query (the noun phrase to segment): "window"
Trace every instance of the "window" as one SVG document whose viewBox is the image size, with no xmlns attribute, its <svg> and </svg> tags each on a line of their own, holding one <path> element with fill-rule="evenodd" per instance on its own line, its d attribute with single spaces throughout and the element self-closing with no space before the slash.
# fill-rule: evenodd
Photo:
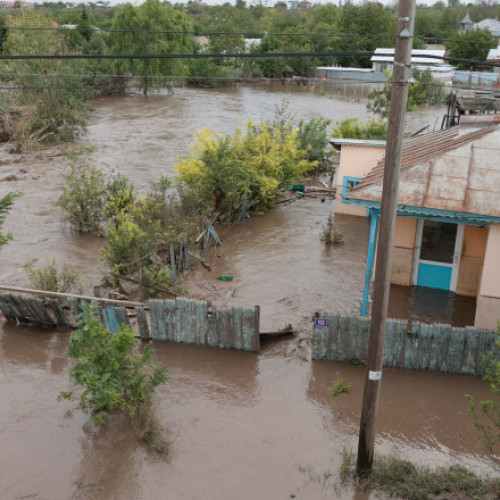
<svg viewBox="0 0 500 500">
<path fill-rule="evenodd" d="M 344 176 L 343 178 L 342 191 L 342 199 L 344 199 L 349 193 L 352 189 L 354 187 L 362 181 L 362 178 L 358 177 L 352 177 Z"/>
</svg>

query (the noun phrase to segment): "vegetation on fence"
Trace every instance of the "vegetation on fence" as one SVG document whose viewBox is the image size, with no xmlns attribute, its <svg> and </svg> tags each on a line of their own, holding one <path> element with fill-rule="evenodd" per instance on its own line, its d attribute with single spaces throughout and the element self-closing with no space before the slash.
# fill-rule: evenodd
<svg viewBox="0 0 500 500">
<path fill-rule="evenodd" d="M 500 494 L 500 478 L 480 477 L 464 467 L 459 465 L 455 465 L 448 468 L 442 467 L 433 470 L 428 467 L 415 465 L 408 461 L 394 456 L 386 457 L 376 457 L 371 474 L 365 478 L 359 479 L 356 474 L 354 455 L 344 450 L 344 458 L 340 473 L 344 479 L 351 479 L 363 489 L 367 491 L 377 491 L 408 500 L 428 500 L 440 498 L 452 498 L 483 499 L 498 498 Z"/>
<path fill-rule="evenodd" d="M 500 360 L 494 358 L 491 352 L 483 359 L 483 363 L 487 366 L 483 379 L 490 385 L 491 399 L 479 401 L 476 401 L 473 395 L 468 394 L 465 396 L 468 403 L 467 412 L 473 416 L 475 428 L 479 431 L 489 452 L 493 454 L 495 445 L 500 442 Z M 500 347 L 500 330 L 497 334 L 496 344 Z"/>
<path fill-rule="evenodd" d="M 71 336 L 68 351 L 68 355 L 75 360 L 69 376 L 77 385 L 83 386 L 84 390 L 78 397 L 80 409 L 92 415 L 92 420 L 98 424 L 106 423 L 110 411 L 122 411 L 127 413 L 134 419 L 141 437 L 153 446 L 158 451 L 165 451 L 165 445 L 157 433 L 157 424 L 152 414 L 152 399 L 156 388 L 167 381 L 167 371 L 165 366 L 151 362 L 153 353 L 147 344 L 139 353 L 138 342 L 131 328 L 121 324 L 114 335 L 101 323 L 97 306 L 85 306 L 81 319 L 83 326 Z M 61 392 L 61 396 L 72 400 L 73 392 Z"/>
</svg>

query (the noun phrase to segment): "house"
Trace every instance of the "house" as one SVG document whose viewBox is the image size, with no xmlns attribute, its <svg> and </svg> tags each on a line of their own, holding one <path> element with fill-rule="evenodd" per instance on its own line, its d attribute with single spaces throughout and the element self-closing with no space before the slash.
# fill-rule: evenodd
<svg viewBox="0 0 500 500">
<path fill-rule="evenodd" d="M 494 37 L 500 37 L 500 21 L 497 19 L 492 19 L 488 18 L 481 21 L 475 24 L 471 19 L 468 12 L 464 18 L 459 24 L 459 32 L 463 33 L 474 29 L 489 30 Z"/>
<path fill-rule="evenodd" d="M 446 63 L 444 58 L 446 51 L 445 49 L 412 49 L 411 58 L 411 67 L 420 71 L 430 70 L 434 80 L 446 82 L 451 80 L 455 71 L 454 67 Z M 377 48 L 370 59 L 372 63 L 372 69 L 376 72 L 381 72 L 388 71 L 392 74 L 394 63 L 394 48 Z"/>
<path fill-rule="evenodd" d="M 475 326 L 495 329 L 500 316 L 500 193 L 500 140 L 499 115 L 489 115 L 490 124 L 480 123 L 464 124 L 465 116 L 460 126 L 415 137 L 404 142 L 401 163 L 401 174 L 392 265 L 391 283 L 406 286 L 412 285 L 441 289 L 476 298 Z M 342 197 L 335 209 L 336 214 L 345 210 L 344 204 L 363 211 L 371 219 L 368 264 L 373 260 L 381 202 L 384 160 L 381 146 L 377 144 L 342 144 L 340 163 L 342 167 L 344 153 L 348 156 L 341 171 Z M 362 314 L 366 315 L 371 268 L 368 268 Z M 484 120 L 484 117 L 471 116 L 469 121 Z M 349 169 L 349 165 L 357 165 L 357 170 Z"/>
<path fill-rule="evenodd" d="M 490 49 L 486 58 L 487 63 L 488 62 L 495 63 L 500 63 L 500 44 L 497 48 L 491 49 Z M 493 67 L 493 71 L 497 74 L 500 74 L 500 66 L 495 66 L 497 67 Z"/>
<path fill-rule="evenodd" d="M 489 30 L 494 37 L 500 37 L 500 21 L 497 19 L 483 19 L 483 20 L 479 22 L 474 25 L 474 29 L 480 29 L 484 30 L 485 29 Z"/>
<path fill-rule="evenodd" d="M 459 24 L 459 31 L 460 33 L 464 33 L 474 28 L 474 23 L 471 19 L 468 10 L 465 16 Z"/>
</svg>

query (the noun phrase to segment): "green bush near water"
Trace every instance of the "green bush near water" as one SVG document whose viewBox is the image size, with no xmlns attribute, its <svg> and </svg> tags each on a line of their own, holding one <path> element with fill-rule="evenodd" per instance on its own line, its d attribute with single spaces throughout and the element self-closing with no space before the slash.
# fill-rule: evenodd
<svg viewBox="0 0 500 500">
<path fill-rule="evenodd" d="M 372 472 L 369 476 L 359 479 L 356 475 L 354 455 L 344 450 L 341 471 L 341 476 L 345 479 L 352 479 L 365 491 L 383 492 L 396 497 L 409 500 L 429 500 L 443 498 L 489 500 L 500 497 L 500 478 L 480 477 L 464 467 L 456 465 L 447 468 L 441 467 L 434 470 L 424 466 L 418 466 L 408 461 L 394 456 L 386 457 L 377 457 L 374 461 Z"/>
<path fill-rule="evenodd" d="M 92 415 L 92 420 L 98 424 L 106 423 L 110 411 L 124 411 L 132 417 L 142 438 L 150 444 L 158 451 L 165 451 L 155 435 L 157 424 L 152 414 L 152 398 L 156 388 L 167 381 L 167 371 L 165 366 L 152 363 L 152 351 L 147 344 L 141 353 L 138 349 L 138 342 L 129 326 L 123 325 L 113 334 L 103 325 L 100 319 L 97 306 L 93 305 L 84 308 L 81 318 L 83 325 L 70 339 L 68 355 L 75 360 L 69 376 L 77 385 L 83 386 L 84 390 L 79 397 L 79 408 Z M 72 399 L 73 392 L 61 392 L 61 396 L 66 399 Z"/>
</svg>

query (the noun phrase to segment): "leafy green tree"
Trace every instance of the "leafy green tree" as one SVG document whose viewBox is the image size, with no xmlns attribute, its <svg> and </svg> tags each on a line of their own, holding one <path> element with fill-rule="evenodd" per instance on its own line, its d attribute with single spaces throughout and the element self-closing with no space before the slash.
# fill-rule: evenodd
<svg viewBox="0 0 500 500">
<path fill-rule="evenodd" d="M 193 48 L 193 35 L 179 32 L 193 31 L 191 20 L 186 14 L 156 0 L 147 0 L 136 8 L 131 3 L 122 4 L 116 9 L 112 24 L 112 30 L 136 30 L 132 32 L 122 32 L 118 31 L 110 33 L 107 40 L 108 52 L 112 54 L 144 55 L 153 54 L 184 54 L 191 53 Z M 148 59 L 130 59 L 115 60 L 115 70 L 121 73 L 129 72 L 133 75 L 140 77 L 140 84 L 146 96 L 152 84 L 167 86 L 166 80 L 157 77 L 164 76 L 185 76 L 188 72 L 188 65 L 181 59 L 152 58 Z M 171 31 L 174 33 L 153 33 L 149 31 Z"/>
<path fill-rule="evenodd" d="M 22 194 L 18 192 L 13 192 L 6 195 L 0 199 L 0 230 L 2 227 L 6 216 L 10 209 L 13 204 L 15 198 Z M 13 239 L 11 233 L 4 233 L 0 232 L 0 247 L 6 244 Z"/>
<path fill-rule="evenodd" d="M 66 61 L 41 59 L 28 60 L 7 60 L 1 70 L 2 77 L 13 82 L 15 86 L 15 99 L 24 112 L 18 122 L 15 137 L 18 148 L 22 149 L 27 141 L 58 141 L 71 140 L 84 130 L 86 117 L 90 107 L 84 101 L 93 94 L 82 81 L 75 84 L 74 74 L 85 73 L 86 65 L 85 61 L 75 61 L 69 65 Z M 34 9 L 20 9 L 18 15 L 8 18 L 8 27 L 22 27 L 36 28 L 33 30 L 8 30 L 7 40 L 4 45 L 4 52 L 10 55 L 65 55 L 69 53 L 67 42 L 63 33 L 51 30 L 36 31 L 37 28 L 53 28 L 53 20 Z"/>
<path fill-rule="evenodd" d="M 127 325 L 121 325 L 113 335 L 102 323 L 96 306 L 86 306 L 81 319 L 83 326 L 70 337 L 68 355 L 75 360 L 69 376 L 75 383 L 85 388 L 79 399 L 79 407 L 85 412 L 91 412 L 94 423 L 105 423 L 109 412 L 115 410 L 125 411 L 135 418 L 139 418 L 142 411 L 148 411 L 155 388 L 167 381 L 166 367 L 152 363 L 152 350 L 146 345 L 142 353 L 137 351 L 138 343 L 131 328 Z M 72 393 L 62 392 L 62 396 L 68 399 L 72 397 Z"/>
<path fill-rule="evenodd" d="M 292 130 L 290 126 L 282 129 L 268 125 L 254 125 L 248 121 L 246 133 L 238 129 L 234 135 L 219 136 L 205 128 L 198 136 L 198 140 L 193 149 L 193 154 L 181 160 L 177 166 L 178 173 L 185 190 L 203 203 L 205 212 L 218 210 L 223 218 L 230 221 L 235 220 L 251 207 L 260 210 L 272 207 L 277 196 L 279 187 L 290 183 L 314 168 L 317 162 L 308 162 L 306 158 L 307 151 L 300 148 L 297 138 L 297 130 Z"/>
<path fill-rule="evenodd" d="M 495 47 L 495 39 L 489 30 L 474 29 L 463 33 L 453 33 L 453 41 L 447 42 L 448 57 L 480 61 L 485 61 L 490 48 Z M 476 64 L 468 62 L 461 62 L 457 64 L 459 69 L 468 69 Z"/>
</svg>

